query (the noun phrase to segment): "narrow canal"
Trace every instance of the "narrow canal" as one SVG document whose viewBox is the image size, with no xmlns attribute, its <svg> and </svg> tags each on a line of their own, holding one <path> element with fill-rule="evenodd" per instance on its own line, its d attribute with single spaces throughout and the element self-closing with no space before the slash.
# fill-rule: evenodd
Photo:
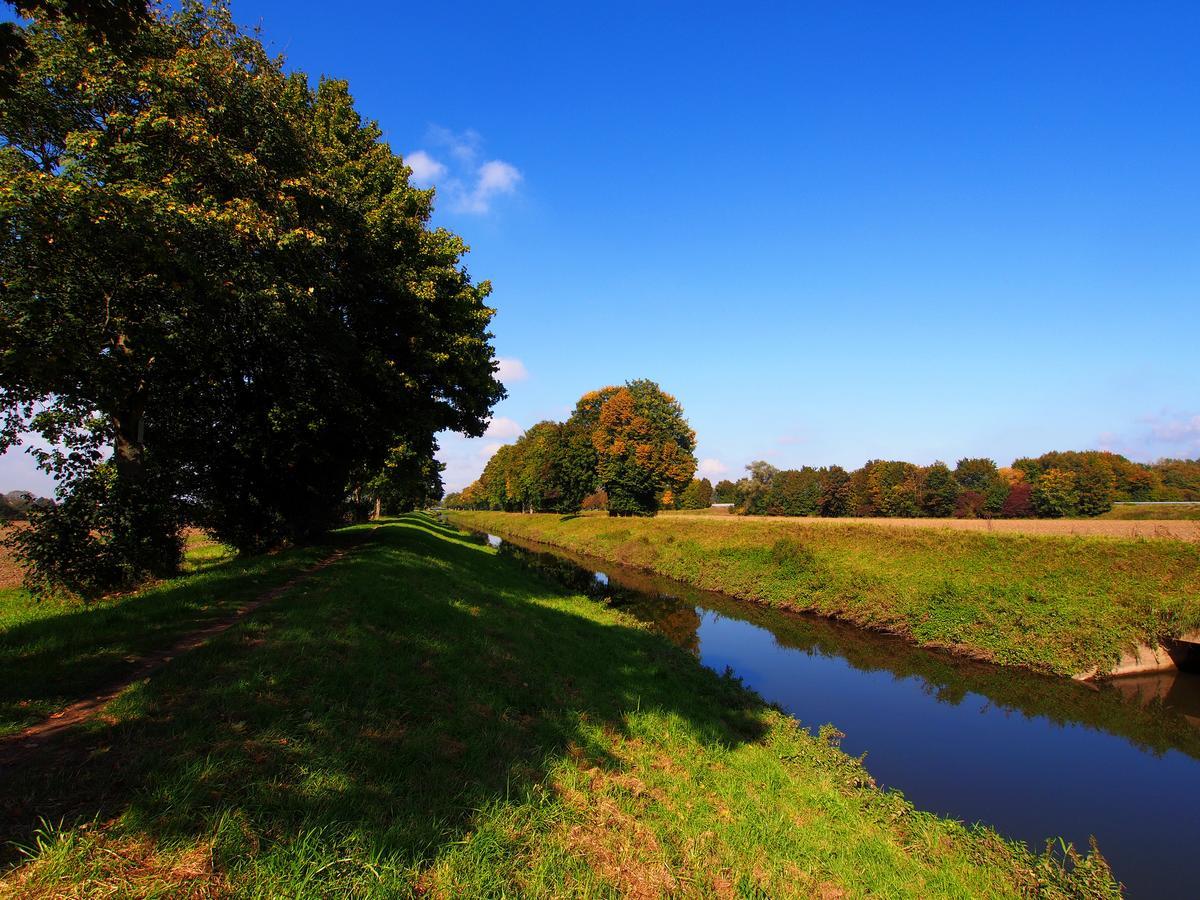
<svg viewBox="0 0 1200 900">
<path fill-rule="evenodd" d="M 1175 673 L 1124 679 L 1096 686 L 968 661 L 912 646 L 899 639 L 814 617 L 773 610 L 555 548 L 487 536 L 489 542 L 564 584 L 627 610 L 697 656 L 704 665 L 719 672 L 731 671 L 752 689 L 811 728 L 830 722 L 843 733 L 842 748 L 852 756 L 866 754 L 865 765 L 879 785 L 902 791 L 917 807 L 970 823 L 983 822 L 1040 850 L 1049 837 L 1060 837 L 1085 850 L 1092 835 L 1132 898 L 1190 898 L 1200 895 L 1191 856 L 1200 845 L 1200 674 Z"/>
</svg>

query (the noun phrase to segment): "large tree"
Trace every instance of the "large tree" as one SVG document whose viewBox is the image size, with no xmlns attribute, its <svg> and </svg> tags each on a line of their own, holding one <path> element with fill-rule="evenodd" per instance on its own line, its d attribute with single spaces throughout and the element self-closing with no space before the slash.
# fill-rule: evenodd
<svg viewBox="0 0 1200 900">
<path fill-rule="evenodd" d="M 659 499 L 665 491 L 679 492 L 690 482 L 698 464 L 694 456 L 695 434 L 688 425 L 679 402 L 650 380 L 634 380 L 615 390 L 600 406 L 592 441 L 598 456 L 598 480 L 608 496 L 609 515 L 651 515 L 657 510 Z"/>
<path fill-rule="evenodd" d="M 0 372 L 6 445 L 30 428 L 60 449 L 42 460 L 60 479 L 61 506 L 36 522 L 23 546 L 37 573 L 84 593 L 170 571 L 178 560 L 177 528 L 185 515 L 245 550 L 314 535 L 335 522 L 357 473 L 380 471 L 396 446 L 428 447 L 435 431 L 448 428 L 479 435 L 502 388 L 494 376 L 485 283 L 474 285 L 460 262 L 466 248 L 455 235 L 427 227 L 433 194 L 410 187 L 406 166 L 381 140 L 378 127 L 358 117 L 344 82 L 324 81 L 314 90 L 302 75 L 286 75 L 255 38 L 235 28 L 225 7 L 185 3 L 170 17 L 156 15 L 119 45 L 97 39 L 89 28 L 62 16 L 40 17 L 24 32 L 30 54 L 9 96 L 0 102 L 0 279 Z"/>
</svg>

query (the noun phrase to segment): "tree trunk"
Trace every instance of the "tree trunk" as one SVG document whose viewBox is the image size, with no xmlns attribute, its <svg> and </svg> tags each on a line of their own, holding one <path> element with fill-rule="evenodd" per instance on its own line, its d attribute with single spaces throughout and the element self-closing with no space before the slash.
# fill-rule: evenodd
<svg viewBox="0 0 1200 900">
<path fill-rule="evenodd" d="M 381 499 L 377 497 L 375 500 L 374 508 L 374 512 L 372 518 L 376 520 L 380 519 L 382 517 L 381 504 Z"/>
<path fill-rule="evenodd" d="M 136 403 L 113 416 L 114 438 L 114 452 L 113 459 L 119 481 L 128 484 L 136 484 L 143 480 L 145 469 L 144 434 L 144 413 L 140 403 Z"/>
</svg>

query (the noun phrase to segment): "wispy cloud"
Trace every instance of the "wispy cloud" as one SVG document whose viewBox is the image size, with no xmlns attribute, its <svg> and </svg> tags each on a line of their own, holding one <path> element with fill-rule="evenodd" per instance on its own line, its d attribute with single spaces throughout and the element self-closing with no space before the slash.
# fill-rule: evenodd
<svg viewBox="0 0 1200 900">
<path fill-rule="evenodd" d="M 404 158 L 413 172 L 413 182 L 422 187 L 435 186 L 447 201 L 452 211 L 475 215 L 487 215 L 498 197 L 515 194 L 524 176 L 513 163 L 498 159 L 483 159 L 481 135 L 472 130 L 456 132 L 435 125 L 428 130 L 427 141 L 441 157 L 435 156 L 432 150 L 416 149 Z"/>
<path fill-rule="evenodd" d="M 1191 457 L 1200 455 L 1200 414 L 1181 413 L 1169 410 L 1137 417 L 1135 428 L 1120 432 L 1105 432 L 1098 437 L 1097 445 L 1102 449 L 1123 454 L 1135 460 L 1150 461 L 1166 456 L 1175 457 Z"/>
<path fill-rule="evenodd" d="M 483 437 L 503 442 L 519 437 L 523 431 L 522 427 L 513 419 L 505 417 L 496 417 L 491 419 Z"/>
<path fill-rule="evenodd" d="M 437 458 L 444 463 L 443 480 L 447 491 L 458 491 L 478 478 L 486 464 L 499 448 L 514 441 L 524 430 L 520 424 L 511 418 L 499 416 L 491 420 L 483 436 L 478 438 L 469 438 L 455 432 L 443 432 L 437 436 L 440 447 Z"/>
<path fill-rule="evenodd" d="M 505 385 L 526 380 L 529 376 L 528 370 L 520 359 L 499 357 L 497 361 L 498 365 L 497 377 Z"/>
<path fill-rule="evenodd" d="M 701 478 L 707 477 L 711 480 L 715 480 L 723 478 L 729 472 L 729 468 L 721 461 L 715 458 L 705 458 L 699 462 L 697 470 L 697 476 Z"/>
<path fill-rule="evenodd" d="M 412 181 L 420 187 L 426 188 L 431 186 L 445 175 L 447 171 L 447 167 L 424 151 L 419 150 L 410 154 L 405 158 L 405 162 L 412 171 Z"/>
<path fill-rule="evenodd" d="M 1200 443 L 1200 415 L 1195 415 L 1190 417 L 1159 420 L 1152 425 L 1152 434 L 1160 441 L 1173 444 L 1187 444 Z"/>
</svg>

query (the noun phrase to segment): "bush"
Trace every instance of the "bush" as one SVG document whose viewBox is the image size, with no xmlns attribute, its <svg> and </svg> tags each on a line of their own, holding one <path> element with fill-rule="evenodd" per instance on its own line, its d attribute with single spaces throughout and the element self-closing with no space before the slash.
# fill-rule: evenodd
<svg viewBox="0 0 1200 900">
<path fill-rule="evenodd" d="M 60 506 L 29 503 L 30 527 L 12 533 L 5 541 L 25 565 L 25 584 L 35 595 L 66 594 L 89 600 L 113 591 L 131 589 L 149 577 L 167 577 L 176 573 L 182 559 L 181 520 L 178 507 L 152 478 L 141 488 L 119 482 L 111 464 L 102 464 L 85 478 L 78 481 Z"/>
</svg>

